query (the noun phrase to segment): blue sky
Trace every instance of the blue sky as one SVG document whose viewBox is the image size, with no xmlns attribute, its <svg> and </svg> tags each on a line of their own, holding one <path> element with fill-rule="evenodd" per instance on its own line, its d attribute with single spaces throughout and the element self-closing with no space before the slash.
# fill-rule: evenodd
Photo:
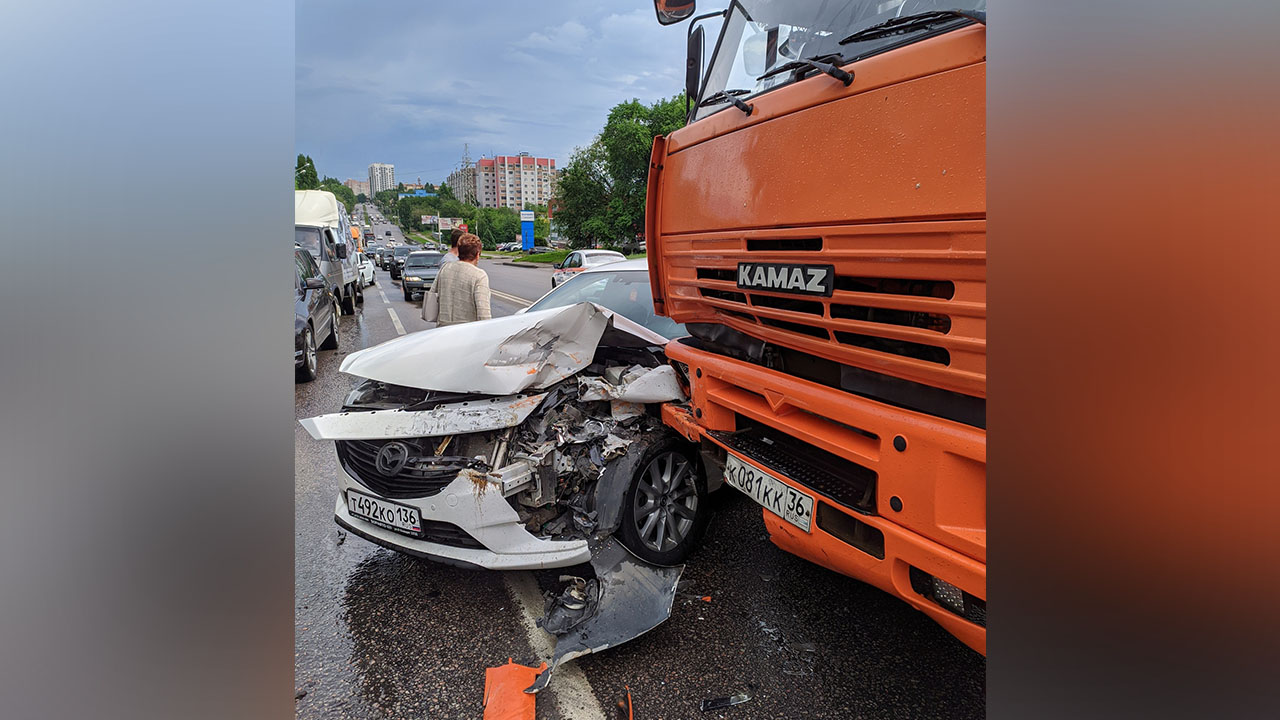
<svg viewBox="0 0 1280 720">
<path fill-rule="evenodd" d="M 602 126 L 611 106 L 634 97 L 646 103 L 682 92 L 686 24 L 663 28 L 657 24 L 651 0 L 569 0 L 562 2 L 499 0 L 457 3 L 437 2 L 298 0 L 296 7 L 296 68 L 295 143 L 297 151 L 312 156 L 322 176 L 366 179 L 368 163 L 393 162 L 398 181 L 442 181 L 462 157 L 464 143 L 469 143 L 472 157 L 525 151 L 566 163 L 574 147 L 589 143 Z"/>
</svg>

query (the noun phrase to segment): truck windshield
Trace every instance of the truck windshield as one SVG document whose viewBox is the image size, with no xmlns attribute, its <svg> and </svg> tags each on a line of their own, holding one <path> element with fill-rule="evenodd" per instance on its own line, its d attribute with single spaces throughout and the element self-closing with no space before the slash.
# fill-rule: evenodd
<svg viewBox="0 0 1280 720">
<path fill-rule="evenodd" d="M 317 228 L 309 227 L 295 226 L 295 243 L 311 253 L 312 256 L 318 260 L 325 257 L 321 249 L 321 231 Z"/>
<path fill-rule="evenodd" d="M 864 41 L 842 45 L 840 41 L 857 32 L 896 18 L 906 18 L 941 8 L 986 11 L 986 0 L 955 0 L 938 7 L 930 0 L 856 0 L 837 4 L 826 0 L 735 0 L 731 5 L 704 79 L 694 120 L 733 107 L 730 97 L 744 100 L 797 80 L 794 72 L 783 72 L 766 76 L 771 71 L 798 60 L 815 60 L 840 65 L 974 22 L 963 17 L 945 18 L 937 22 L 905 25 L 902 30 Z"/>
</svg>

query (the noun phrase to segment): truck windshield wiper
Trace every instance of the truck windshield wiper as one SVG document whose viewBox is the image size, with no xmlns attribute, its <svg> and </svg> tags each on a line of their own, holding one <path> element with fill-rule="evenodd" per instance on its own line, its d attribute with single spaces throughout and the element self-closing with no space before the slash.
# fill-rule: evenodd
<svg viewBox="0 0 1280 720">
<path fill-rule="evenodd" d="M 806 59 L 793 60 L 769 71 L 757 78 L 759 80 L 789 71 L 815 69 L 838 80 L 846 86 L 850 85 L 854 78 L 853 74 L 835 66 L 834 61 L 840 61 L 841 56 L 837 54 L 828 54 Z M 803 76 L 802 72 L 797 74 Z"/>
<path fill-rule="evenodd" d="M 955 9 L 924 12 L 908 16 L 894 18 L 853 33 L 839 41 L 840 45 L 874 39 L 923 28 L 945 20 L 964 18 L 986 25 L 986 13 L 982 11 L 974 11 Z"/>
<path fill-rule="evenodd" d="M 748 94 L 751 91 L 743 89 L 733 89 L 716 92 L 699 102 L 699 107 L 701 107 L 722 102 L 729 102 L 749 116 L 753 113 L 754 107 L 742 101 L 735 96 Z"/>
</svg>

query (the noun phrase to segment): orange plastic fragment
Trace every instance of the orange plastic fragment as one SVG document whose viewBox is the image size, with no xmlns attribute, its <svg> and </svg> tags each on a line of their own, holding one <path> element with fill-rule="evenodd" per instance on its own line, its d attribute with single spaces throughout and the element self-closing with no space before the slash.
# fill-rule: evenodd
<svg viewBox="0 0 1280 720">
<path fill-rule="evenodd" d="M 507 664 L 486 669 L 483 720 L 535 720 L 536 695 L 523 692 L 547 666 L 544 661 L 538 669 L 515 664 L 510 657 Z"/>
</svg>

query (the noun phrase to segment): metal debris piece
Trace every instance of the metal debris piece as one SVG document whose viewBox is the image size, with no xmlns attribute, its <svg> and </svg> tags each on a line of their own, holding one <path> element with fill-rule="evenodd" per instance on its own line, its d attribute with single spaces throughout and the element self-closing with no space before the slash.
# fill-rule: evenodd
<svg viewBox="0 0 1280 720">
<path fill-rule="evenodd" d="M 684 566 L 666 568 L 652 565 L 633 556 L 614 537 L 589 541 L 592 566 L 599 584 L 598 597 L 594 612 L 557 637 L 557 644 L 550 664 L 524 692 L 537 693 L 547 686 L 555 669 L 566 661 L 615 646 L 644 634 L 666 620 L 670 615 L 675 597 L 675 590 Z"/>
<path fill-rule="evenodd" d="M 623 421 L 643 415 L 646 407 L 642 404 L 618 400 L 610 400 L 611 416 L 616 421 Z"/>
<path fill-rule="evenodd" d="M 684 401 L 686 397 L 679 385 L 674 367 L 667 365 L 660 365 L 654 368 L 645 368 L 639 365 L 634 365 L 623 372 L 617 367 L 607 367 L 603 376 L 580 375 L 577 380 L 580 391 L 579 398 L 584 401 L 601 400 L 619 400 L 641 404 L 674 401 Z"/>
<path fill-rule="evenodd" d="M 727 697 L 711 698 L 703 701 L 700 709 L 704 712 L 721 709 L 749 701 L 751 697 L 744 693 Z"/>
</svg>

